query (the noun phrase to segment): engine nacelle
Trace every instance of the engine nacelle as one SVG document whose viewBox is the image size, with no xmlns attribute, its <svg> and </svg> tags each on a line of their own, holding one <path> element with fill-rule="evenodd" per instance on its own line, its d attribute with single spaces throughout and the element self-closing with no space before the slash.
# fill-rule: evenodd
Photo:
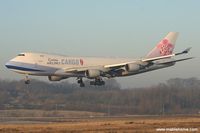
<svg viewBox="0 0 200 133">
<path fill-rule="evenodd" d="M 141 68 L 139 64 L 135 64 L 134 63 L 130 64 L 126 64 L 125 68 L 128 72 L 132 72 L 140 70 L 140 68 Z"/>
<path fill-rule="evenodd" d="M 48 79 L 51 81 L 60 81 L 60 80 L 68 78 L 68 77 L 55 76 L 48 76 Z"/>
<path fill-rule="evenodd" d="M 91 78 L 95 78 L 100 76 L 101 72 L 99 70 L 93 69 L 89 69 L 91 70 L 87 70 L 85 73 L 86 77 Z"/>
</svg>

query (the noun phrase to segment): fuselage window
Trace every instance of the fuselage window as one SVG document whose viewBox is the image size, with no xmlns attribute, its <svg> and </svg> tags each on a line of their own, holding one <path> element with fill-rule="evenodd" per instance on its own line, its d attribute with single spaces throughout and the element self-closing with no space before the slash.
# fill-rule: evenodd
<svg viewBox="0 0 200 133">
<path fill-rule="evenodd" d="M 25 56 L 25 54 L 18 54 L 18 56 Z"/>
</svg>

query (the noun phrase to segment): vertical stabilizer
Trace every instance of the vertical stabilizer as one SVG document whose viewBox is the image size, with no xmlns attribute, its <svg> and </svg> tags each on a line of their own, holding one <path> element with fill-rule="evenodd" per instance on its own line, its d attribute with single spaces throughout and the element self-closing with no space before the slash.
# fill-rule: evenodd
<svg viewBox="0 0 200 133">
<path fill-rule="evenodd" d="M 162 56 L 173 54 L 172 53 L 175 46 L 176 40 L 178 36 L 178 32 L 169 32 L 167 36 L 158 43 L 155 48 L 150 51 L 147 55 L 146 58 L 152 58 Z"/>
</svg>

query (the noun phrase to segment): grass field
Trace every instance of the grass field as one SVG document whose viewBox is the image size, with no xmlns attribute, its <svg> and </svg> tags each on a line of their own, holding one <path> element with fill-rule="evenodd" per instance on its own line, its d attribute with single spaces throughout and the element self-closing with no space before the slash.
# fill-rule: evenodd
<svg viewBox="0 0 200 133">
<path fill-rule="evenodd" d="M 133 132 L 138 133 L 144 133 L 148 132 L 152 133 L 159 132 L 177 132 L 175 133 L 182 132 L 180 133 L 190 132 L 195 133 L 200 132 L 200 115 L 194 115 L 182 116 L 184 115 L 176 116 L 124 116 L 108 117 L 101 114 L 96 115 L 96 117 L 94 113 L 93 116 L 83 117 L 76 117 L 72 118 L 66 117 L 8 117 L 7 119 L 1 120 L 0 127 L 0 132 L 7 133 L 19 132 L 20 133 L 54 133 L 59 132 L 64 133 L 66 132 L 77 133 L 81 132 L 86 133 L 91 133 L 95 132 L 102 133 L 127 133 L 125 132 L 131 133 Z M 81 113 L 75 112 L 80 115 Z M 88 112 L 82 112 L 87 114 Z"/>
</svg>

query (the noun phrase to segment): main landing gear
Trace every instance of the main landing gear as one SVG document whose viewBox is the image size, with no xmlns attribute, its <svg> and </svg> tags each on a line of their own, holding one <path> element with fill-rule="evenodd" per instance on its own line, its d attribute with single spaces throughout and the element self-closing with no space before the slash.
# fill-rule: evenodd
<svg viewBox="0 0 200 133">
<path fill-rule="evenodd" d="M 100 86 L 105 85 L 105 81 L 103 81 L 101 77 L 98 77 L 97 79 L 96 77 L 94 81 L 90 81 L 90 85 L 94 85 L 97 86 L 95 85 Z"/>
<path fill-rule="evenodd" d="M 101 77 L 97 77 L 99 78 L 95 78 L 94 81 L 90 81 L 90 85 L 100 86 L 105 85 L 105 81 L 103 81 Z M 80 86 L 81 87 L 85 87 L 85 85 L 82 79 L 83 78 L 77 78 L 77 82 Z"/>
<path fill-rule="evenodd" d="M 79 78 L 78 77 L 77 82 L 80 86 L 81 87 L 85 87 L 85 85 L 82 79 L 83 78 Z"/>
</svg>

